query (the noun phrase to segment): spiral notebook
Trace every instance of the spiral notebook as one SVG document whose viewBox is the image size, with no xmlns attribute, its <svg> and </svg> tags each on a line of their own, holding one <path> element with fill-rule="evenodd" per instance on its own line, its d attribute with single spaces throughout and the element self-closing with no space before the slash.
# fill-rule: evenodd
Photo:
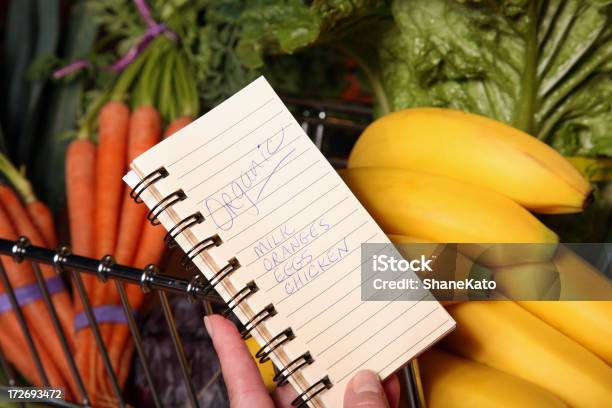
<svg viewBox="0 0 612 408">
<path fill-rule="evenodd" d="M 245 336 L 253 335 L 262 348 L 258 354 L 263 360 L 271 359 L 278 370 L 277 383 L 291 383 L 299 395 L 295 402 L 297 406 L 341 407 L 346 384 L 358 370 L 367 368 L 387 377 L 451 330 L 455 323 L 439 303 L 426 292 L 421 301 L 362 301 L 360 287 L 361 243 L 390 243 L 385 235 L 311 141 L 265 79 L 260 77 L 196 121 L 135 159 L 125 180 L 132 188 L 132 197 L 150 207 L 149 221 L 162 224 L 168 231 L 168 236 L 183 248 L 186 262 L 197 267 L 243 324 Z"/>
</svg>

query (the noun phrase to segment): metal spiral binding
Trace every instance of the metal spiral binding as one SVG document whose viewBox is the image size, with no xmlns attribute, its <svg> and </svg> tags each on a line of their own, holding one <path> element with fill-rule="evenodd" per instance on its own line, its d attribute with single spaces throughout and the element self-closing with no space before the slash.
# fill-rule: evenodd
<svg viewBox="0 0 612 408">
<path fill-rule="evenodd" d="M 290 326 L 272 338 L 258 350 L 255 356 L 262 363 L 269 361 L 273 352 L 297 337 Z M 216 234 L 202 240 L 185 253 L 180 264 L 189 271 L 194 268 L 194 259 L 204 252 L 214 247 L 220 246 L 224 241 Z M 166 245 L 171 248 L 176 246 L 176 238 L 196 225 L 205 221 L 204 216 L 198 211 L 175 224 L 167 233 L 164 238 Z M 290 377 L 306 366 L 313 364 L 314 360 L 310 352 L 306 352 L 278 371 L 273 380 L 280 386 L 286 384 Z M 185 193 L 180 189 L 165 197 L 149 210 L 147 218 L 153 225 L 159 225 L 158 216 L 175 204 L 186 199 Z M 292 401 L 292 405 L 300 408 L 304 407 L 319 394 L 334 386 L 327 376 L 309 386 L 305 391 Z M 162 167 L 145 177 L 137 183 L 130 193 L 130 197 L 137 203 L 142 203 L 140 196 L 145 190 L 158 181 L 168 176 L 166 169 Z M 269 304 L 256 314 L 245 324 L 241 334 L 244 339 L 248 339 L 255 328 L 278 313 L 273 304 Z M 236 308 L 260 289 L 254 281 L 250 281 L 240 290 L 231 297 L 227 303 L 227 309 L 222 313 L 227 317 Z M 204 292 L 208 293 L 232 273 L 241 266 L 237 258 L 233 258 L 209 280 Z M 191 293 L 196 287 L 201 285 L 198 275 L 188 284 L 187 293 Z M 146 271 L 142 277 L 146 282 Z"/>
<path fill-rule="evenodd" d="M 269 304 L 251 318 L 244 326 L 245 326 L 241 333 L 243 339 L 247 339 L 251 337 L 251 333 L 253 329 L 255 329 L 258 325 L 262 323 L 266 320 L 277 314 L 275 307 L 271 304 Z"/>
<path fill-rule="evenodd" d="M 278 371 L 278 373 L 274 376 L 273 381 L 276 382 L 278 386 L 288 383 L 288 378 L 302 368 L 315 362 L 309 351 L 305 353 L 295 359 Z"/>
<path fill-rule="evenodd" d="M 270 360 L 270 354 L 275 350 L 284 344 L 294 339 L 295 337 L 293 330 L 289 327 L 281 332 L 275 336 L 262 347 L 258 350 L 255 357 L 259 359 L 260 363 L 264 363 Z"/>
<path fill-rule="evenodd" d="M 208 292 L 212 290 L 227 277 L 241 266 L 239 262 L 236 258 L 231 258 L 225 266 L 218 271 L 209 281 L 209 285 L 205 292 Z"/>
<path fill-rule="evenodd" d="M 216 246 L 220 246 L 223 242 L 219 236 L 216 233 L 215 235 L 208 237 L 201 241 L 190 249 L 182 258 L 180 263 L 187 271 L 191 271 L 193 268 L 193 260 L 199 255 L 203 252 L 211 248 Z"/>
<path fill-rule="evenodd" d="M 143 202 L 140 198 L 140 196 L 145 190 L 158 181 L 168 176 L 169 174 L 167 170 L 163 167 L 161 167 L 154 171 L 139 181 L 130 192 L 130 197 L 138 204 Z"/>
<path fill-rule="evenodd" d="M 260 289 L 258 287 L 254 281 L 251 281 L 246 284 L 244 288 L 237 292 L 227 303 L 227 309 L 223 313 L 223 317 L 228 317 L 230 313 L 232 313 L 234 309 L 249 297 Z"/>
<path fill-rule="evenodd" d="M 301 408 L 307 406 L 308 402 L 315 398 L 319 394 L 324 391 L 330 389 L 333 385 L 331 381 L 327 375 L 312 385 L 290 403 L 297 408 Z"/>
<path fill-rule="evenodd" d="M 203 215 L 199 211 L 185 218 L 173 226 L 164 237 L 164 240 L 168 248 L 172 248 L 176 246 L 176 239 L 179 235 L 195 225 L 202 223 L 205 219 Z"/>
<path fill-rule="evenodd" d="M 147 219 L 155 226 L 161 223 L 158 219 L 158 216 L 167 209 L 179 202 L 185 200 L 187 196 L 181 188 L 165 197 L 161 200 L 154 206 L 150 210 L 147 215 Z"/>
</svg>

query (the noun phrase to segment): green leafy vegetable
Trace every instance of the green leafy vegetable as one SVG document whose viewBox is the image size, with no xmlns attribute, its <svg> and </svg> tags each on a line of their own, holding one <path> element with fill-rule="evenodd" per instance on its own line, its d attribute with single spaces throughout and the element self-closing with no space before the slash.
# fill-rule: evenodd
<svg viewBox="0 0 612 408">
<path fill-rule="evenodd" d="M 252 68 L 258 68 L 264 65 L 263 54 L 291 53 L 297 49 L 315 41 L 319 34 L 319 21 L 316 15 L 300 0 L 289 0 L 285 1 L 271 0 L 251 0 L 246 2 L 246 6 L 242 12 L 239 21 L 242 27 L 242 34 L 237 46 L 237 54 L 245 65 Z"/>
<path fill-rule="evenodd" d="M 608 0 L 316 0 L 225 0 L 188 2 L 184 0 L 150 0 L 154 18 L 166 22 L 178 35 L 200 89 L 200 95 L 207 105 L 215 105 L 264 72 L 286 89 L 294 90 L 304 84 L 307 73 L 291 71 L 282 76 L 282 70 L 298 61 L 314 67 L 299 56 L 316 55 L 303 49 L 311 48 L 338 50 L 355 58 L 368 78 L 375 96 L 378 114 L 413 106 L 441 106 L 469 111 L 507 122 L 551 144 L 565 155 L 612 155 L 612 138 L 608 134 L 612 121 L 612 1 Z M 109 36 L 120 41 L 119 51 L 126 51 L 144 30 L 144 23 L 133 6 L 121 0 L 104 0 L 97 3 L 99 19 Z M 279 56 L 296 53 L 300 55 L 292 61 Z"/>
<path fill-rule="evenodd" d="M 217 0 L 213 1 L 149 0 L 152 16 L 156 21 L 166 23 L 178 36 L 181 42 L 175 46 L 180 52 L 164 63 L 163 95 L 169 90 L 168 74 L 175 72 L 168 70 L 178 61 L 176 57 L 186 57 L 185 64 L 188 79 L 193 78 L 187 84 L 180 81 L 176 84 L 184 93 L 197 86 L 198 94 L 206 106 L 213 106 L 230 96 L 261 74 L 265 74 L 280 92 L 301 92 L 315 89 L 338 92 L 344 82 L 339 76 L 340 70 L 333 72 L 339 58 L 338 50 L 327 47 L 311 47 L 319 42 L 326 43 L 350 29 L 352 25 L 386 2 L 382 0 L 350 0 L 316 1 L 311 4 L 303 0 Z M 92 4 L 97 22 L 104 25 L 105 41 L 117 44 L 116 54 L 123 54 L 138 40 L 147 27 L 132 3 L 121 0 L 102 0 Z M 174 104 L 168 98 L 159 101 L 163 112 L 171 112 Z M 191 107 L 196 106 L 193 94 L 189 94 Z M 193 111 L 187 107 L 182 110 Z"/>
<path fill-rule="evenodd" d="M 367 34 L 359 37 L 359 42 L 371 42 L 377 39 L 376 31 L 364 31 L 363 28 L 371 27 L 368 23 L 383 19 L 389 24 L 390 10 L 390 1 L 386 0 L 315 0 L 312 4 L 311 9 L 317 16 L 320 21 L 320 41 L 343 41 L 348 34 L 354 37 L 358 37 L 355 33 Z"/>
<path fill-rule="evenodd" d="M 391 10 L 396 25 L 387 25 L 382 33 L 379 52 L 382 80 L 390 111 L 415 106 L 439 106 L 460 109 L 488 116 L 511 124 L 550 143 L 563 153 L 577 155 L 612 155 L 612 17 L 612 2 L 604 0 L 552 0 L 548 1 L 510 0 L 488 1 L 466 0 L 412 0 L 393 2 Z"/>
</svg>

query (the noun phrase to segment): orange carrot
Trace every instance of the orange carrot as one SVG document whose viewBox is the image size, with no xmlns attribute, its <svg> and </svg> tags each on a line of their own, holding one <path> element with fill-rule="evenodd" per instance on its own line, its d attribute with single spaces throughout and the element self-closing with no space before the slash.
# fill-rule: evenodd
<svg viewBox="0 0 612 408">
<path fill-rule="evenodd" d="M 96 192 L 95 196 L 96 208 L 96 256 L 100 258 L 114 251 L 117 239 L 119 218 L 123 188 L 122 178 L 126 167 L 125 162 L 127 147 L 127 140 L 129 124 L 129 109 L 124 103 L 116 101 L 109 101 L 102 109 L 99 116 L 99 136 L 97 162 Z"/>
<path fill-rule="evenodd" d="M 95 205 L 94 196 L 95 192 L 96 156 L 96 145 L 88 139 L 78 139 L 71 142 L 66 152 L 66 164 L 65 171 L 67 199 L 72 251 L 76 254 L 89 257 L 95 257 L 95 240 L 94 223 Z M 83 377 L 88 393 L 94 391 L 94 381 L 95 373 L 91 371 L 90 356 L 96 353 L 94 340 L 91 330 L 82 329 L 75 336 L 76 349 L 75 360 L 80 373 Z M 95 280 L 93 275 L 83 274 L 82 278 L 87 293 L 91 294 Z M 75 294 L 74 303 L 75 312 L 79 313 L 83 311 L 83 305 L 81 299 Z M 72 291 L 76 294 L 76 288 Z"/>
<path fill-rule="evenodd" d="M 96 146 L 91 140 L 83 139 L 78 139 L 71 142 L 66 152 L 66 158 L 65 171 L 67 199 L 72 251 L 76 254 L 89 257 L 95 257 L 95 234 L 94 230 L 96 167 Z M 93 278 L 92 274 L 83 276 Z"/>
<path fill-rule="evenodd" d="M 127 144 L 130 112 L 126 104 L 118 100 L 111 100 L 103 106 L 98 116 L 99 134 L 96 164 L 97 172 L 95 187 L 95 258 L 101 258 L 114 252 L 117 242 L 121 204 L 124 187 L 122 179 L 126 166 Z M 103 283 L 95 280 L 90 298 L 93 307 L 118 303 L 118 294 L 113 282 Z M 91 384 L 96 388 L 98 367 L 103 367 L 101 356 L 95 353 L 89 353 L 89 372 Z M 99 327 L 105 345 L 109 344 L 113 325 L 109 323 L 100 323 Z M 85 348 L 90 350 L 96 347 L 92 344 Z M 83 330 L 88 332 L 92 329 L 87 328 Z M 91 394 L 98 395 L 98 391 Z"/>
<path fill-rule="evenodd" d="M 146 206 L 138 205 L 129 197 L 129 189 L 125 189 L 118 240 L 115 252 L 117 263 L 130 265 L 134 257 L 146 217 Z M 150 106 L 141 106 L 134 111 L 130 118 L 127 161 L 130 162 L 153 146 L 159 141 L 161 130 L 161 122 L 160 117 L 156 109 Z M 126 338 L 129 334 L 129 328 L 124 324 L 117 324 L 114 328 L 108 348 L 110 358 L 114 368 L 118 372 L 120 359 Z M 99 378 L 104 378 L 104 368 L 99 366 L 98 371 Z"/>
<path fill-rule="evenodd" d="M 26 202 L 26 207 L 31 219 L 34 223 L 41 235 L 46 246 L 52 249 L 57 249 L 58 243 L 55 228 L 55 224 L 53 219 L 53 215 L 48 206 L 40 200 L 35 200 L 30 202 Z"/>
<path fill-rule="evenodd" d="M 33 361 L 26 349 L 25 340 L 17 322 L 15 313 L 12 310 L 4 313 L 0 314 L 0 320 L 2 323 L 3 333 L 0 339 L 5 355 L 27 379 L 34 383 L 41 384 L 43 379 L 39 378 Z M 9 256 L 0 256 L 0 260 L 12 284 L 15 288 L 34 283 L 35 281 L 32 271 L 27 271 L 22 265 L 16 264 Z M 8 215 L 0 202 L 0 237 L 7 239 L 14 239 L 15 235 L 14 228 Z M 0 283 L 0 294 L 5 292 L 4 286 Z"/>
<path fill-rule="evenodd" d="M 5 176 L 18 193 L 20 197 L 26 205 L 29 214 L 39 234 L 42 236 L 44 244 L 48 247 L 54 248 L 58 245 L 55 233 L 55 227 L 52 214 L 48 207 L 37 198 L 28 179 L 10 161 L 4 154 L 0 153 L 0 170 Z"/>
<path fill-rule="evenodd" d="M 16 288 L 31 284 L 36 282 L 36 279 L 31 269 L 27 267 L 27 263 L 15 263 L 11 257 L 2 255 L 0 258 L 1 259 L 12 286 Z M 14 240 L 18 237 L 12 220 L 10 214 L 6 210 L 2 200 L 0 198 L 0 237 L 4 239 Z"/>
<path fill-rule="evenodd" d="M 34 360 L 29 349 L 14 312 L 4 313 L 0 318 L 3 330 L 7 333 L 11 333 L 12 336 L 3 334 L 0 338 L 0 344 L 7 359 L 28 382 L 35 386 L 40 387 L 44 386 L 43 382 L 39 375 L 35 365 Z M 66 386 L 66 382 L 49 356 L 45 351 L 42 343 L 37 335 L 33 334 L 34 345 L 39 353 L 44 370 L 50 385 L 57 387 L 63 387 L 66 392 L 66 399 L 69 400 L 73 399 L 71 390 Z M 0 290 L 2 286 L 0 283 Z"/>
<path fill-rule="evenodd" d="M 129 195 L 129 191 L 126 187 L 121 214 L 121 218 L 118 240 L 115 252 L 117 262 L 123 264 L 129 264 L 133 261 L 140 236 L 146 213 L 146 207 L 142 205 L 136 205 Z M 156 144 L 159 140 L 161 129 L 161 121 L 158 113 L 153 107 L 147 106 L 143 106 L 136 109 L 133 113 L 130 119 L 130 124 L 127 159 L 128 163 L 132 161 L 138 156 Z"/>
<path fill-rule="evenodd" d="M 126 105 L 119 101 L 108 101 L 101 110 L 99 116 L 99 136 L 97 158 L 96 162 L 97 170 L 95 198 L 96 207 L 95 218 L 96 244 L 95 257 L 100 258 L 113 253 L 116 247 L 122 198 L 124 187 L 122 179 L 125 171 L 130 111 Z M 118 295 L 113 284 L 100 284 L 96 282 L 91 300 L 94 307 L 100 305 L 118 303 Z M 104 338 L 106 343 L 110 335 L 110 328 L 102 328 Z"/>
<path fill-rule="evenodd" d="M 46 246 L 38 230 L 30 218 L 28 213 L 13 190 L 6 186 L 0 184 L 0 200 L 3 204 L 7 214 L 13 222 L 17 234 L 24 235 L 28 237 L 33 245 L 40 246 Z M 74 312 L 69 294 L 64 290 L 53 295 L 52 299 L 65 334 L 71 346 L 74 347 L 73 340 L 71 335 L 74 316 Z M 41 271 L 45 279 L 53 278 L 57 275 L 51 266 L 40 264 Z M 59 357 L 63 359 L 62 353 Z"/>
<path fill-rule="evenodd" d="M 96 245 L 95 256 L 99 258 L 114 252 L 117 240 L 121 203 L 124 186 L 122 180 L 126 165 L 125 164 L 130 113 L 127 105 L 119 101 L 109 101 L 101 110 L 99 116 L 99 136 L 97 157 L 96 161 L 97 173 L 95 188 L 95 201 L 96 205 L 95 218 L 95 241 Z M 96 281 L 91 299 L 93 307 L 118 302 L 118 296 L 113 284 L 102 284 Z M 104 338 L 106 343 L 110 334 L 108 327 L 104 331 Z"/>
<path fill-rule="evenodd" d="M 17 234 L 26 235 L 35 246 L 57 246 L 53 221 L 51 213 L 46 205 L 37 199 L 29 181 L 10 161 L 5 155 L 0 154 L 0 170 L 13 186 L 25 204 L 25 208 L 15 192 L 7 186 L 0 186 L 0 198 L 5 204 L 8 215 L 12 220 Z M 64 291 L 53 296 L 53 300 L 68 341 L 73 347 L 72 328 L 73 310 L 69 295 Z M 50 278 L 55 276 L 53 269 L 46 265 L 41 265 L 41 269 L 45 278 Z"/>
<path fill-rule="evenodd" d="M 63 386 L 68 385 L 70 390 L 77 391 L 76 384 L 69 372 L 69 367 L 62 348 L 54 328 L 48 311 L 42 299 L 40 299 L 25 305 L 21 308 L 28 324 L 31 333 L 44 341 L 36 345 L 39 354 L 47 354 L 51 359 L 46 361 L 50 371 L 58 367 L 60 371 L 66 373 L 67 377 L 63 379 L 56 377 L 54 381 L 62 381 L 56 385 Z M 24 223 L 23 216 L 27 214 L 19 202 L 12 201 L 17 198 L 7 186 L 0 186 L 0 237 L 11 240 L 17 240 L 17 232 L 20 224 Z M 36 279 L 30 264 L 26 262 L 16 263 L 9 257 L 3 256 L 1 258 L 9 280 L 13 288 L 18 288 L 35 283 Z M 20 344 L 18 327 L 15 312 L 2 313 L 3 331 L 2 337 L 13 337 L 13 344 Z M 53 295 L 54 304 L 63 303 L 69 300 L 68 294 L 64 291 Z M 62 302 L 57 302 L 58 294 L 63 294 Z"/>
<path fill-rule="evenodd" d="M 152 226 L 149 222 L 144 222 L 141 236 L 135 256 L 131 265 L 137 268 L 143 268 L 150 264 L 158 264 L 160 261 L 166 247 L 164 242 L 164 238 L 166 233 L 165 229 L 158 226 Z M 129 335 L 129 328 L 126 326 L 119 326 L 121 339 L 115 339 L 115 334 L 113 334 L 114 344 L 113 348 L 122 351 L 118 374 L 120 384 L 124 384 L 128 375 L 133 352 L 133 347 L 126 347 L 125 344 L 130 340 Z M 128 298 L 132 307 L 136 310 L 140 308 L 144 299 L 144 294 L 139 286 L 130 284 L 126 286 L 126 290 Z M 167 128 L 164 134 L 164 138 L 168 137 L 189 124 L 193 120 L 189 117 L 180 117 L 172 122 Z"/>
</svg>

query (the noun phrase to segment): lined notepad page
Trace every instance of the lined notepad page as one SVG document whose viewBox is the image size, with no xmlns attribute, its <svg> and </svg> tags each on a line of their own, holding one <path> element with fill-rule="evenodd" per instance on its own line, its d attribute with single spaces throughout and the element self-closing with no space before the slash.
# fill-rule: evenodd
<svg viewBox="0 0 612 408">
<path fill-rule="evenodd" d="M 327 374 L 334 386 L 315 400 L 313 406 L 341 407 L 346 384 L 359 369 L 369 368 L 385 378 L 454 327 L 454 323 L 444 309 L 425 292 L 421 302 L 362 302 L 360 288 L 360 245 L 366 242 L 389 243 L 388 239 L 317 149 L 264 78 L 260 78 L 190 125 L 137 158 L 125 180 L 133 186 L 141 178 L 163 166 L 170 173 L 141 196 L 149 207 L 180 188 L 188 198 L 163 212 L 159 218 L 167 229 L 199 210 L 206 220 L 178 237 L 177 242 L 187 251 L 204 238 L 218 233 L 224 244 L 195 259 L 196 265 L 208 279 L 231 258 L 237 258 L 242 266 L 220 285 L 219 292 L 227 301 L 248 282 L 254 281 L 260 290 L 235 312 L 244 323 L 268 304 L 273 304 L 278 314 L 258 327 L 253 333 L 260 345 L 290 326 L 297 337 L 271 356 L 278 368 L 309 350 L 315 362 L 296 373 L 291 382 L 299 393 Z"/>
</svg>

